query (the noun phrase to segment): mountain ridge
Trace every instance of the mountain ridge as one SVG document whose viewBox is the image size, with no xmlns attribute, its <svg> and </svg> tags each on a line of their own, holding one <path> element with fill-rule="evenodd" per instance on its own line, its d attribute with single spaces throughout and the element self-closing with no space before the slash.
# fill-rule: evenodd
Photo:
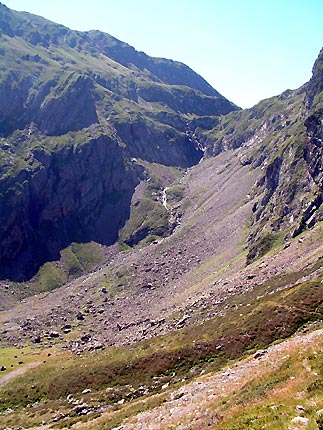
<svg viewBox="0 0 323 430">
<path fill-rule="evenodd" d="M 137 51 L 131 46 L 126 43 L 121 41 L 106 33 L 96 30 L 92 30 L 84 32 L 69 29 L 66 27 L 52 22 L 44 18 L 25 12 L 16 12 L 7 8 L 4 4 L 0 3 L 5 15 L 7 22 L 6 26 L 2 21 L 2 34 L 6 34 L 12 37 L 16 35 L 23 37 L 30 43 L 35 46 L 39 45 L 47 48 L 52 44 L 75 48 L 76 42 L 80 42 L 78 48 L 82 49 L 84 45 L 92 43 L 92 51 L 102 53 L 119 63 L 127 67 L 131 64 L 138 67 L 141 70 L 147 69 L 149 71 L 163 82 L 173 85 L 186 85 L 200 91 L 206 95 L 213 96 L 221 96 L 218 92 L 201 77 L 184 64 L 177 61 L 154 57 L 150 57 L 143 52 Z M 39 31 L 39 26 L 32 23 L 35 19 L 39 21 L 40 27 L 50 30 L 55 30 L 52 36 L 49 31 L 44 38 Z M 158 66 L 169 65 L 169 70 Z M 28 32 L 24 35 L 25 27 L 30 27 Z M 14 22 L 16 17 L 18 17 L 18 23 Z"/>
</svg>

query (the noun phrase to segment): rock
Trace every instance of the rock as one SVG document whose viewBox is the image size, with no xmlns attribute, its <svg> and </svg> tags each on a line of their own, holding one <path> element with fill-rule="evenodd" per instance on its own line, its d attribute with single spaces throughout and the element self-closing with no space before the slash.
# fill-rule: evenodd
<svg viewBox="0 0 323 430">
<path fill-rule="evenodd" d="M 41 343 L 41 336 L 39 335 L 35 337 L 33 341 L 33 342 L 37 344 L 40 343 Z"/>
<path fill-rule="evenodd" d="M 85 319 L 84 314 L 82 312 L 78 312 L 77 317 L 76 315 L 77 320 L 81 321 Z"/>
<path fill-rule="evenodd" d="M 179 328 L 180 328 L 184 326 L 186 322 L 190 317 L 189 315 L 185 315 L 177 322 L 176 327 Z"/>
<path fill-rule="evenodd" d="M 261 268 L 259 269 L 267 267 L 269 265 L 265 262 L 261 262 L 263 263 L 259 264 L 258 268 Z"/>
<path fill-rule="evenodd" d="M 268 351 L 266 349 L 264 350 L 260 350 L 256 351 L 256 352 L 253 357 L 256 359 L 257 359 L 265 355 Z"/>
<path fill-rule="evenodd" d="M 89 411 L 89 406 L 85 403 L 78 405 L 73 409 L 77 415 L 86 415 Z"/>
<path fill-rule="evenodd" d="M 298 412 L 302 412 L 306 409 L 301 405 L 297 405 L 296 408 L 296 409 Z"/>
<path fill-rule="evenodd" d="M 142 288 L 146 289 L 150 289 L 151 290 L 155 289 L 154 285 L 151 283 L 147 283 L 143 285 L 142 284 Z"/>
<path fill-rule="evenodd" d="M 86 394 L 91 393 L 91 389 L 87 388 L 88 389 L 84 389 L 82 392 L 82 394 Z"/>
<path fill-rule="evenodd" d="M 168 381 L 167 383 L 163 384 L 161 388 L 163 390 L 168 388 L 170 384 Z"/>
<path fill-rule="evenodd" d="M 309 419 L 304 417 L 296 416 L 298 417 L 295 417 L 291 420 L 292 424 L 297 424 L 303 426 L 307 426 L 309 423 Z"/>
<path fill-rule="evenodd" d="M 91 335 L 89 334 L 83 334 L 85 335 L 81 336 L 81 341 L 87 343 L 85 342 L 89 342 L 91 339 Z"/>
<path fill-rule="evenodd" d="M 59 413 L 59 414 L 55 416 L 52 420 L 52 422 L 57 422 L 65 418 L 67 416 L 61 413 Z"/>
<path fill-rule="evenodd" d="M 109 394 L 114 393 L 115 393 L 115 388 L 111 387 L 107 387 L 109 388 L 106 388 L 105 392 L 107 393 L 111 393 Z"/>
<path fill-rule="evenodd" d="M 89 344 L 88 350 L 91 351 L 97 350 L 101 350 L 105 348 L 104 344 L 103 344 L 99 342 L 95 342 L 90 345 Z"/>
<path fill-rule="evenodd" d="M 52 338 L 56 338 L 60 337 L 60 333 L 59 333 L 55 331 L 51 331 L 49 334 L 50 337 Z"/>
</svg>

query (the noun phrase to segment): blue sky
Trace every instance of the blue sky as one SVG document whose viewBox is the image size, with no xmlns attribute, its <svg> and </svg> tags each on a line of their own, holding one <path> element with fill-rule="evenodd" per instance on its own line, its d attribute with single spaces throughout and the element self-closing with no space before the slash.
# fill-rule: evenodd
<svg viewBox="0 0 323 430">
<path fill-rule="evenodd" d="M 31 12 L 78 30 L 98 29 L 106 32 L 150 55 L 170 58 L 184 62 L 201 75 L 222 94 L 241 107 L 250 107 L 262 99 L 278 94 L 288 88 L 295 89 L 310 79 L 313 64 L 323 44 L 323 0 L 180 0 L 93 0 L 89 1 L 77 0 L 2 0 L 9 8 Z"/>
</svg>

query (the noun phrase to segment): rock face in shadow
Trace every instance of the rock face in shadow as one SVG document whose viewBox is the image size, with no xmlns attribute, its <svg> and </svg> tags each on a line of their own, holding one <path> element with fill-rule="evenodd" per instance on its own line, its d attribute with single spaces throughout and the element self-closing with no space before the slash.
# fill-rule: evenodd
<svg viewBox="0 0 323 430">
<path fill-rule="evenodd" d="M 76 72 L 68 77 L 67 81 L 55 88 L 55 96 L 46 97 L 40 104 L 39 108 L 35 110 L 34 116 L 27 122 L 35 122 L 38 126 L 39 130 L 49 135 L 59 135 L 64 134 L 70 131 L 75 131 L 80 130 L 93 124 L 98 122 L 96 111 L 94 96 L 92 92 L 93 88 L 93 82 L 87 77 L 79 75 Z"/>
<path fill-rule="evenodd" d="M 308 140 L 305 152 L 304 157 L 307 162 L 309 166 L 309 170 L 311 175 L 317 184 L 321 187 L 323 186 L 323 171 L 322 167 L 323 145 L 323 127 L 322 123 L 323 115 L 323 108 L 316 111 L 306 119 L 305 124 L 307 132 Z"/>
<path fill-rule="evenodd" d="M 127 144 L 131 156 L 140 158 L 152 162 L 157 162 L 169 166 L 188 167 L 198 163 L 203 156 L 203 152 L 197 141 L 190 140 L 188 136 L 184 133 L 179 133 L 176 129 L 172 128 L 162 129 L 153 127 L 145 122 L 141 117 L 131 122 L 125 121 L 120 121 L 115 124 L 116 129 L 123 142 Z"/>
<path fill-rule="evenodd" d="M 85 143 L 79 149 L 71 145 L 51 155 L 39 150 L 34 152 L 34 156 L 39 162 L 39 166 L 34 170 L 23 170 L 19 174 L 14 185 L 3 190 L 4 194 L 1 203 L 0 273 L 2 277 L 9 277 L 17 280 L 26 279 L 36 272 L 40 264 L 59 257 L 59 251 L 73 241 L 84 242 L 95 240 L 101 243 L 110 244 L 117 240 L 118 231 L 128 217 L 129 206 L 132 193 L 138 182 L 139 169 L 124 163 L 121 149 L 116 142 L 104 135 Z"/>
</svg>

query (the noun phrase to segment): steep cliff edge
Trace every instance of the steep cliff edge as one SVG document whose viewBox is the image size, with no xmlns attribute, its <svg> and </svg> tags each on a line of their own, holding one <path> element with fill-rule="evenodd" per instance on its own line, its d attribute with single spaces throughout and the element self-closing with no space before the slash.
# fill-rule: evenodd
<svg viewBox="0 0 323 430">
<path fill-rule="evenodd" d="M 51 154 L 46 147 L 39 147 L 30 154 L 30 167 L 22 169 L 14 178 L 1 181 L 1 239 L 0 270 L 3 275 L 18 280 L 24 279 L 34 273 L 42 263 L 59 258 L 59 251 L 73 241 L 80 243 L 95 240 L 107 244 L 113 243 L 118 238 L 118 231 L 129 215 L 129 202 L 138 180 L 139 169 L 124 162 L 121 149 L 114 140 L 105 135 L 90 138 L 79 146 L 72 142 Z M 107 224 L 105 218 L 110 220 Z"/>
</svg>

